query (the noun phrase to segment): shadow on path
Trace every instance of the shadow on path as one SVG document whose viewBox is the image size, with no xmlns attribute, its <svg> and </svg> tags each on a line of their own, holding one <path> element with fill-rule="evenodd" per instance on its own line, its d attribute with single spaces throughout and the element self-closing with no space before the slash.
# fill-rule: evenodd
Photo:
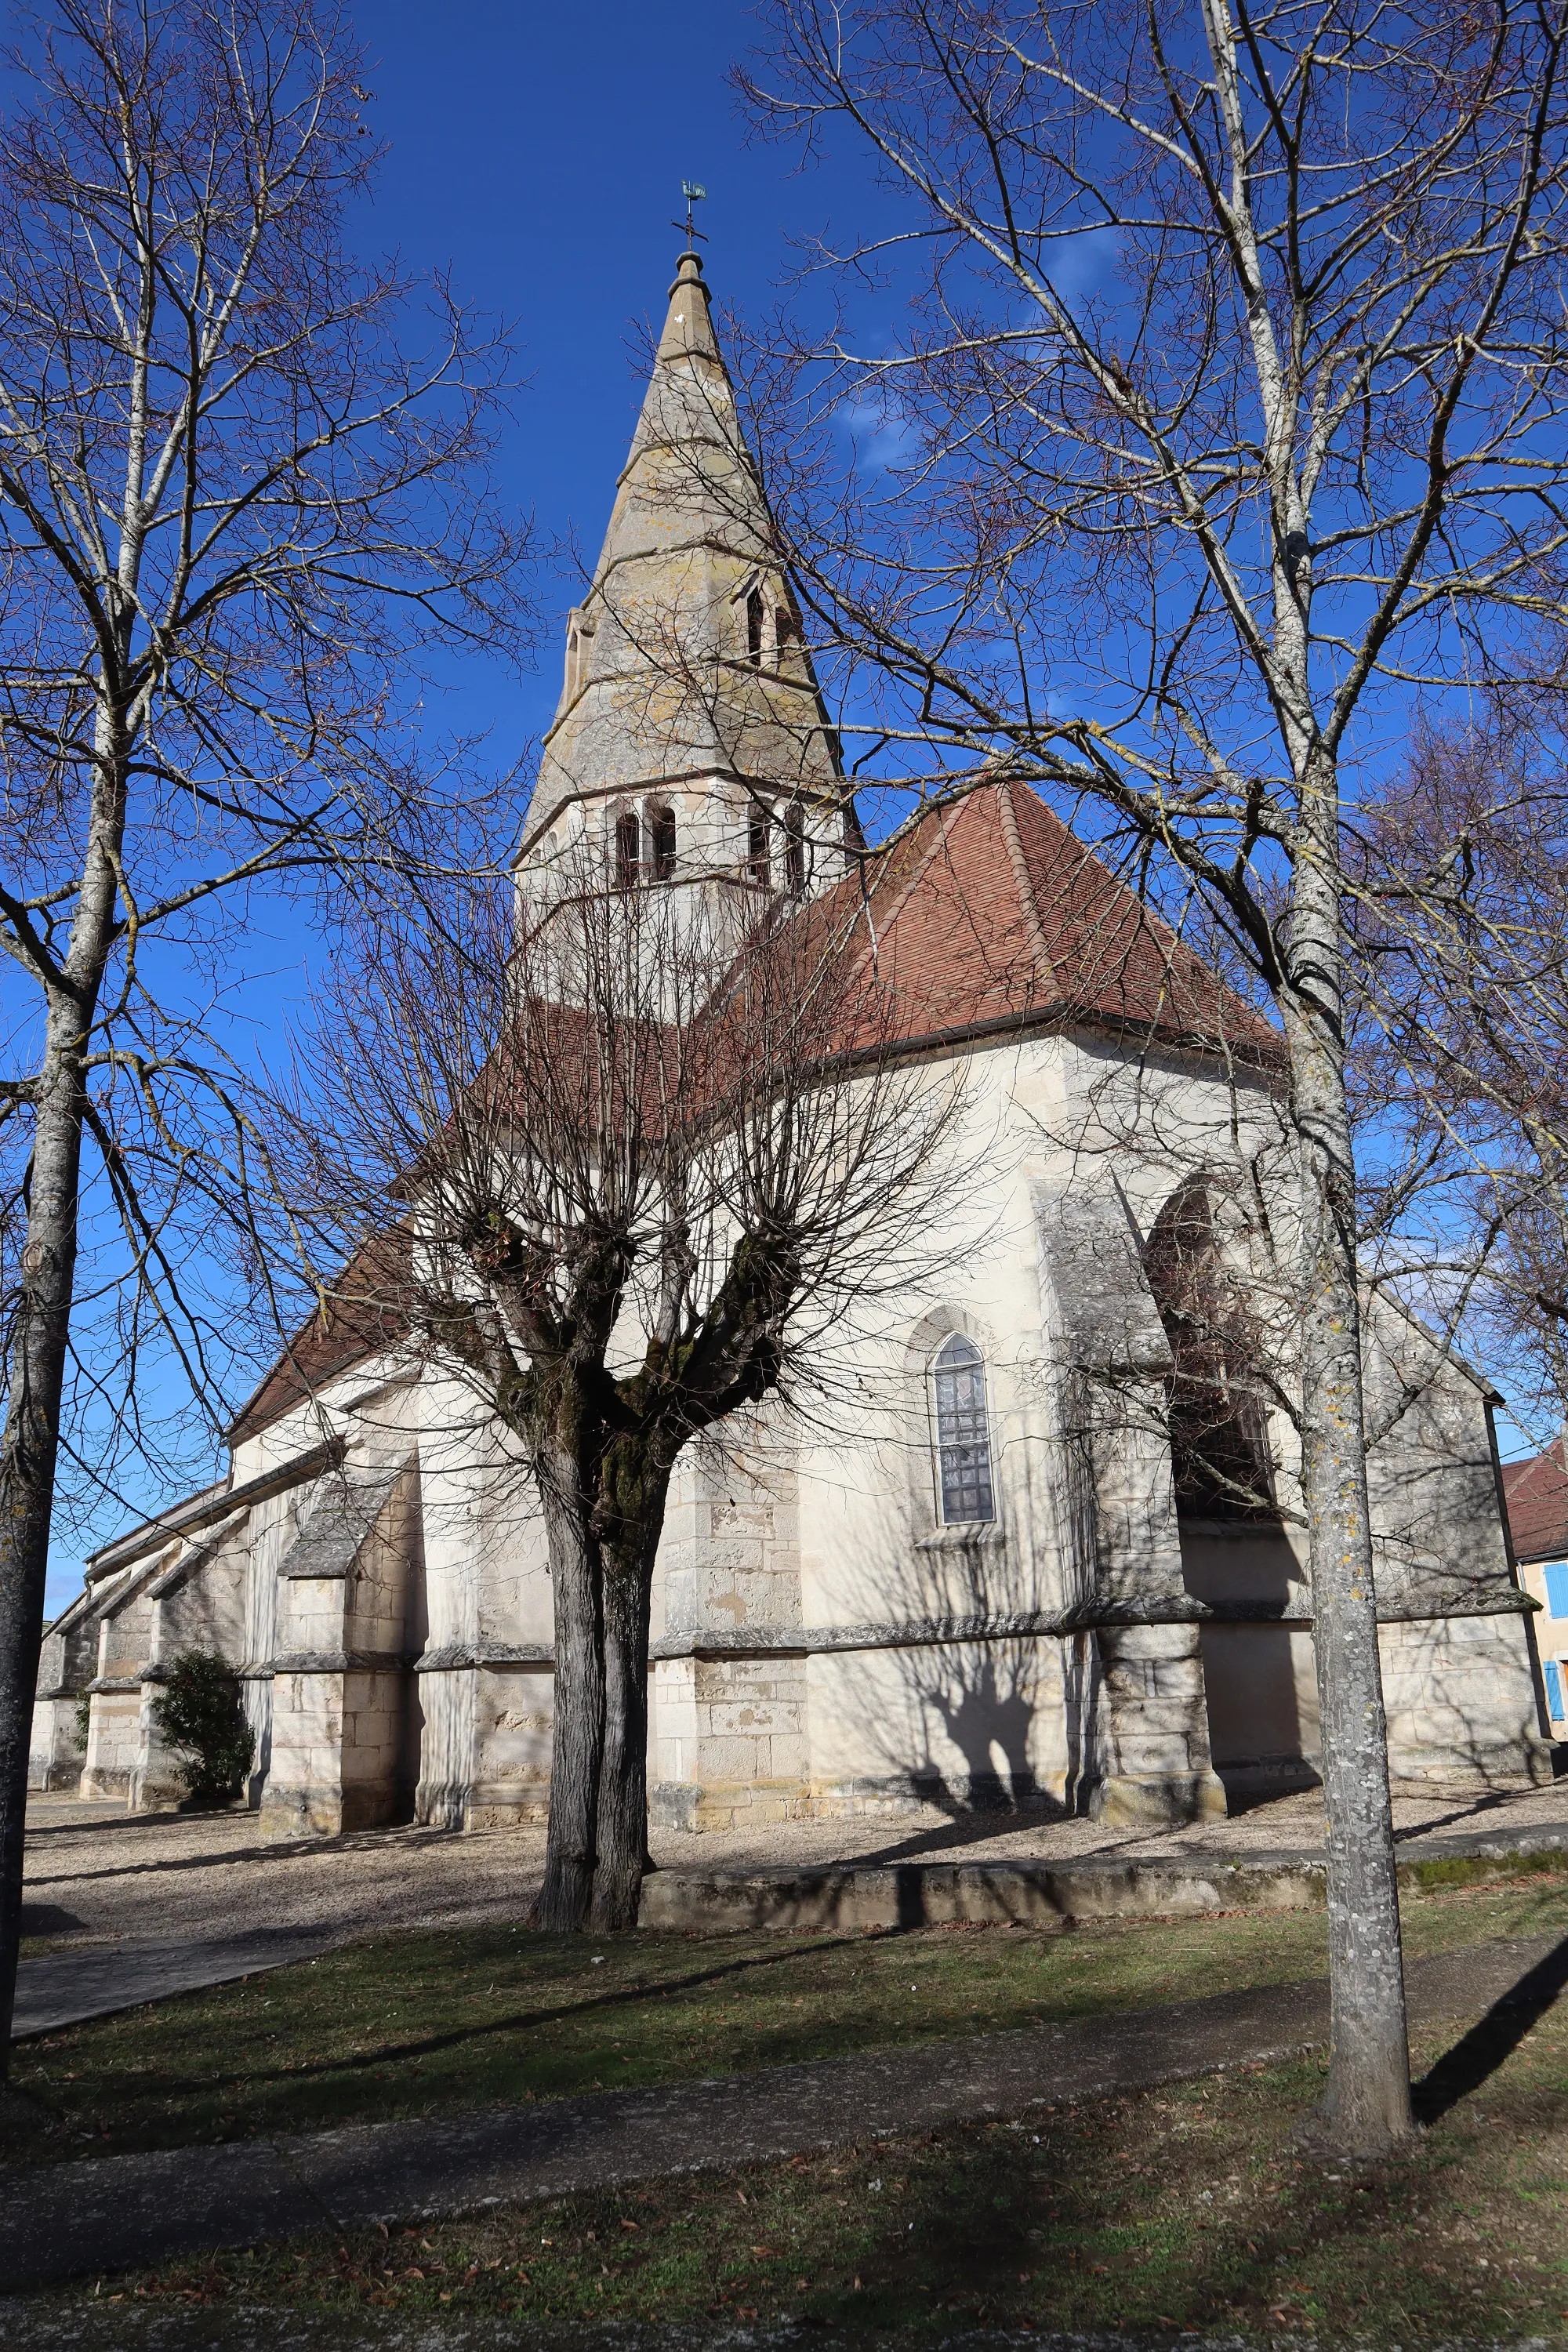
<svg viewBox="0 0 1568 2352">
<path fill-rule="evenodd" d="M 1413 2105 L 1418 2122 L 1430 2125 L 1483 2084 L 1505 2062 L 1568 1984 L 1568 1941 L 1567 1937 L 1531 1967 L 1493 2003 L 1485 2015 L 1430 2068 L 1413 2090 Z"/>
</svg>

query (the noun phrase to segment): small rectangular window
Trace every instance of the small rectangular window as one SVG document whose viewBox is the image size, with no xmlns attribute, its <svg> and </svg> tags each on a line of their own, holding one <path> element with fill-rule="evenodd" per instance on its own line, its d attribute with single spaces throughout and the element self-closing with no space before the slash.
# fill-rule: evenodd
<svg viewBox="0 0 1568 2352">
<path fill-rule="evenodd" d="M 771 813 L 759 803 L 752 803 L 749 814 L 748 834 L 747 873 L 752 882 L 766 888 L 771 883 Z"/>
<path fill-rule="evenodd" d="M 1546 1661 L 1544 1670 L 1548 1714 L 1551 1720 L 1555 1723 L 1564 1721 L 1564 1712 L 1561 1661 Z"/>
<path fill-rule="evenodd" d="M 1544 1567 L 1547 1610 L 1553 1618 L 1568 1620 L 1568 1562 L 1554 1562 Z"/>
</svg>

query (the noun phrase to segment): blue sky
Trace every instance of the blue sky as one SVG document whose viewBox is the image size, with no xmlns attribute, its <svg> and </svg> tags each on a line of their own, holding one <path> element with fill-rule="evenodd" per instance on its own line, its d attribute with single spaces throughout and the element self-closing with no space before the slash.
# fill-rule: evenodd
<svg viewBox="0 0 1568 2352">
<path fill-rule="evenodd" d="M 535 510 L 544 537 L 574 528 L 590 562 L 596 551 L 642 394 L 635 340 L 641 321 L 661 319 L 680 236 L 672 226 L 683 177 L 706 185 L 704 259 L 719 301 L 754 310 L 765 305 L 790 259 L 790 237 L 821 226 L 836 206 L 864 205 L 865 184 L 816 167 L 799 172 L 792 151 L 749 142 L 725 75 L 755 30 L 747 12 L 703 0 L 637 7 L 612 0 L 590 12 L 458 0 L 436 16 L 408 0 L 379 0 L 359 10 L 378 123 L 390 149 L 361 231 L 363 245 L 394 247 L 417 267 L 451 266 L 460 289 L 515 321 L 528 378 L 509 439 L 507 485 L 519 504 Z M 556 619 L 575 598 L 567 576 L 538 582 L 551 627 L 533 677 L 521 686 L 475 663 L 456 684 L 463 716 L 491 726 L 509 756 L 549 720 L 560 682 Z"/>
<path fill-rule="evenodd" d="M 374 104 L 365 110 L 388 151 L 353 234 L 365 254 L 394 250 L 415 270 L 447 269 L 463 297 L 513 325 L 523 377 L 503 446 L 503 489 L 517 507 L 533 511 L 544 545 L 574 535 L 589 562 L 597 551 L 645 384 L 639 336 L 662 318 L 681 234 L 673 225 L 685 177 L 706 185 L 704 257 L 718 301 L 754 313 L 768 305 L 791 261 L 791 240 L 867 202 L 865 179 L 816 167 L 799 172 L 793 151 L 751 142 L 726 76 L 755 29 L 747 13 L 707 0 L 652 6 L 606 0 L 591 13 L 458 0 L 437 13 L 410 0 L 364 0 L 355 13 Z M 561 672 L 561 622 L 580 591 L 569 568 L 543 566 L 526 586 L 539 606 L 542 632 L 534 669 L 523 678 L 477 658 L 451 672 L 445 701 L 428 714 L 437 731 L 489 730 L 489 765 L 503 772 L 526 757 L 554 709 Z M 241 1059 L 276 1057 L 306 1009 L 311 940 L 296 920 L 258 907 L 235 976 L 233 1046 Z M 82 1553 L 168 1496 L 152 1471 L 68 1528 L 60 1514 L 47 1599 L 52 1614 L 78 1591 Z M 154 1412 L 184 1412 L 175 1378 L 149 1370 Z M 205 1476 L 199 1415 L 190 1411 L 193 1485 Z"/>
</svg>

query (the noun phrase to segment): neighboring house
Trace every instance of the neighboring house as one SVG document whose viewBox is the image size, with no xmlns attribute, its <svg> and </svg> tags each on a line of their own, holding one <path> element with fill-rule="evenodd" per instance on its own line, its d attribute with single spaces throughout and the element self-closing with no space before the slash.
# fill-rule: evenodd
<svg viewBox="0 0 1568 2352">
<path fill-rule="evenodd" d="M 1267 1248 L 1294 1265 L 1279 1040 L 1024 784 L 979 781 L 867 849 L 736 417 L 697 257 L 686 254 L 593 587 L 568 622 L 563 687 L 518 855 L 518 890 L 534 908 L 590 869 L 606 889 L 686 892 L 714 939 L 848 898 L 912 1064 L 964 1073 L 963 1130 L 940 1278 L 910 1261 L 907 1292 L 844 1341 L 837 1421 L 766 1407 L 692 1444 L 678 1467 L 656 1570 L 649 1676 L 650 1805 L 660 1822 L 696 1830 L 811 1812 L 1050 1803 L 1131 1822 L 1188 1820 L 1315 1779 L 1318 1742 L 1310 1588 L 1293 1422 L 1290 1315 L 1267 1295 Z M 553 1721 L 551 1589 L 538 1505 L 467 1395 L 406 1341 L 395 1235 L 357 1260 L 233 1425 L 229 1479 L 95 1554 L 83 1594 L 50 1630 L 39 1687 L 35 1779 L 58 1783 L 82 1691 L 91 1703 L 83 1791 L 156 1802 L 172 1784 L 148 1703 L 175 1648 L 195 1641 L 236 1660 L 258 1740 L 251 1794 L 270 1826 L 331 1832 L 403 1817 L 479 1826 L 543 1814 Z M 1368 1302 L 1368 1392 L 1387 1428 L 1369 1472 L 1391 1759 L 1397 1775 L 1516 1781 L 1550 1771 L 1522 1602 L 1500 1520 L 1490 1390 L 1395 1309 Z"/>
<path fill-rule="evenodd" d="M 1528 1461 L 1504 1465 L 1502 1473 L 1512 1545 L 1524 1591 L 1540 1605 L 1531 1628 L 1540 1661 L 1546 1715 L 1553 1742 L 1568 1741 L 1568 1451 L 1561 1436 L 1545 1453 Z"/>
</svg>

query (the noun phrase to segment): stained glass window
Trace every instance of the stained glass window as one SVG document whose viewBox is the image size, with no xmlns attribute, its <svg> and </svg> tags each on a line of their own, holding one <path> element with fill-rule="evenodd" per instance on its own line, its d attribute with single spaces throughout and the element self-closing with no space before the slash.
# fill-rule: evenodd
<svg viewBox="0 0 1568 2352">
<path fill-rule="evenodd" d="M 947 1525 L 991 1521 L 995 1518 L 984 1359 L 973 1343 L 960 1335 L 950 1336 L 936 1356 L 933 1371 L 942 1519 Z"/>
</svg>

